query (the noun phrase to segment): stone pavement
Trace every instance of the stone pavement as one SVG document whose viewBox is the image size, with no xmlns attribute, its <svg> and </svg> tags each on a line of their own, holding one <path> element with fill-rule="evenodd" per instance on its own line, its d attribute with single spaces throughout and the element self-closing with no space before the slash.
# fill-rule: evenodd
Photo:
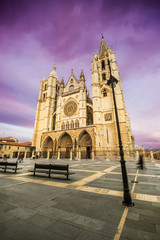
<svg viewBox="0 0 160 240">
<path fill-rule="evenodd" d="M 113 239 L 156 240 L 160 239 L 160 162 L 145 162 L 144 170 L 137 170 L 136 166 L 136 162 L 126 162 L 129 185 L 133 201 L 136 205 L 133 207 L 126 207 L 122 205 L 123 196 L 120 164 L 118 161 L 100 160 L 95 161 L 91 160 L 70 161 L 64 160 L 48 160 L 44 159 L 32 160 L 28 159 L 19 164 L 22 168 L 17 174 L 0 172 L 0 239 L 3 240 L 30 240 L 34 239 L 43 240 L 59 240 L 63 239 L 68 240 L 90 240 Z M 34 166 L 34 162 L 70 163 L 70 169 L 77 173 L 70 176 L 70 180 L 66 180 L 64 175 L 49 178 L 44 175 L 34 176 L 27 170 Z"/>
</svg>

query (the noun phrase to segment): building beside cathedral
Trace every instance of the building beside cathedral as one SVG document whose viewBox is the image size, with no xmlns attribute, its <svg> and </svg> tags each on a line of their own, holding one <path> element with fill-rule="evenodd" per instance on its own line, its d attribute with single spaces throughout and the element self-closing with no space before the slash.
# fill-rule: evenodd
<svg viewBox="0 0 160 240">
<path fill-rule="evenodd" d="M 56 71 L 56 66 L 54 66 L 48 78 L 41 81 L 36 113 L 35 123 L 32 144 L 35 148 L 36 153 L 42 157 L 49 158 L 55 157 L 59 159 L 62 158 L 76 159 L 87 158 L 95 159 L 102 158 L 109 158 L 119 156 L 119 147 L 112 91 L 111 87 L 107 83 L 110 77 L 108 60 L 110 63 L 112 74 L 118 81 L 118 82 L 115 88 L 115 93 L 117 104 L 121 134 L 125 155 L 128 157 L 133 157 L 134 145 L 134 139 L 132 135 L 129 116 L 126 110 L 118 67 L 115 57 L 115 52 L 106 46 L 104 39 L 102 38 L 100 46 L 99 53 L 95 53 L 91 62 L 91 76 L 92 98 L 90 98 L 86 87 L 84 74 L 82 70 L 79 79 L 77 79 L 72 70 L 66 86 L 63 79 L 59 81 Z"/>
</svg>

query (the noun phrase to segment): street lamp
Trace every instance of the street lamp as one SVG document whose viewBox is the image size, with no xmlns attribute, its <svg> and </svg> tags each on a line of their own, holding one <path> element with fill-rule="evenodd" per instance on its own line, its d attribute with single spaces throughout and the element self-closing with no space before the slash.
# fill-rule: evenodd
<svg viewBox="0 0 160 240">
<path fill-rule="evenodd" d="M 110 62 L 108 59 L 108 63 L 110 72 L 110 78 L 107 82 L 108 85 L 111 86 L 112 90 L 114 106 L 115 110 L 116 122 L 118 134 L 119 146 L 120 154 L 121 172 L 122 170 L 123 187 L 124 195 L 123 204 L 126 206 L 134 206 L 134 203 L 132 201 L 129 188 L 128 181 L 127 172 L 124 158 L 124 154 L 123 147 L 122 143 L 120 130 L 119 121 L 117 109 L 117 107 L 115 95 L 114 88 L 118 82 L 118 81 L 113 75 L 112 77 L 111 71 Z"/>
</svg>

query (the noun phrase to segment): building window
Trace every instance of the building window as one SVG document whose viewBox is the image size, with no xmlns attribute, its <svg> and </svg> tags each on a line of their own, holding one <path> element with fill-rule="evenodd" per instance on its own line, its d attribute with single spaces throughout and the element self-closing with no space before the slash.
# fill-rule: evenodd
<svg viewBox="0 0 160 240">
<path fill-rule="evenodd" d="M 70 87 L 70 91 L 73 91 L 74 90 L 74 86 L 72 84 Z"/>
<path fill-rule="evenodd" d="M 56 122 L 56 113 L 53 117 L 53 125 L 52 130 L 55 130 Z"/>
<path fill-rule="evenodd" d="M 105 63 L 104 59 L 101 63 L 101 66 L 102 70 L 105 70 Z"/>
<path fill-rule="evenodd" d="M 74 122 L 72 120 L 70 127 L 72 130 L 74 127 Z"/>
<path fill-rule="evenodd" d="M 56 91 L 59 92 L 59 87 L 60 86 L 56 85 Z"/>
<path fill-rule="evenodd" d="M 69 122 L 67 122 L 66 125 L 66 129 L 69 129 Z"/>
<path fill-rule="evenodd" d="M 44 85 L 44 90 L 47 90 L 47 84 Z"/>
<path fill-rule="evenodd" d="M 106 80 L 106 74 L 104 74 L 106 73 L 102 74 L 102 80 Z"/>
<path fill-rule="evenodd" d="M 79 126 L 79 124 L 78 119 L 75 123 L 75 127 L 78 128 Z"/>
<path fill-rule="evenodd" d="M 66 124 L 62 123 L 61 128 L 63 131 L 65 129 L 65 125 Z"/>
<path fill-rule="evenodd" d="M 107 90 L 105 89 L 103 89 L 103 97 L 106 97 L 107 95 Z"/>
</svg>

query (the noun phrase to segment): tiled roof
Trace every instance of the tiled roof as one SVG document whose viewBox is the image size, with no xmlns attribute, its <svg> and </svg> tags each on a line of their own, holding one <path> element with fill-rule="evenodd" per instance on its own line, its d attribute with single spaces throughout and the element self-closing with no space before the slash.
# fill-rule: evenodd
<svg viewBox="0 0 160 240">
<path fill-rule="evenodd" d="M 6 145 L 19 146 L 30 147 L 32 143 L 30 142 L 19 143 L 11 142 L 0 142 L 0 145 Z"/>
<path fill-rule="evenodd" d="M 0 141 L 4 141 L 15 142 L 15 139 L 13 138 L 0 138 Z"/>
</svg>

